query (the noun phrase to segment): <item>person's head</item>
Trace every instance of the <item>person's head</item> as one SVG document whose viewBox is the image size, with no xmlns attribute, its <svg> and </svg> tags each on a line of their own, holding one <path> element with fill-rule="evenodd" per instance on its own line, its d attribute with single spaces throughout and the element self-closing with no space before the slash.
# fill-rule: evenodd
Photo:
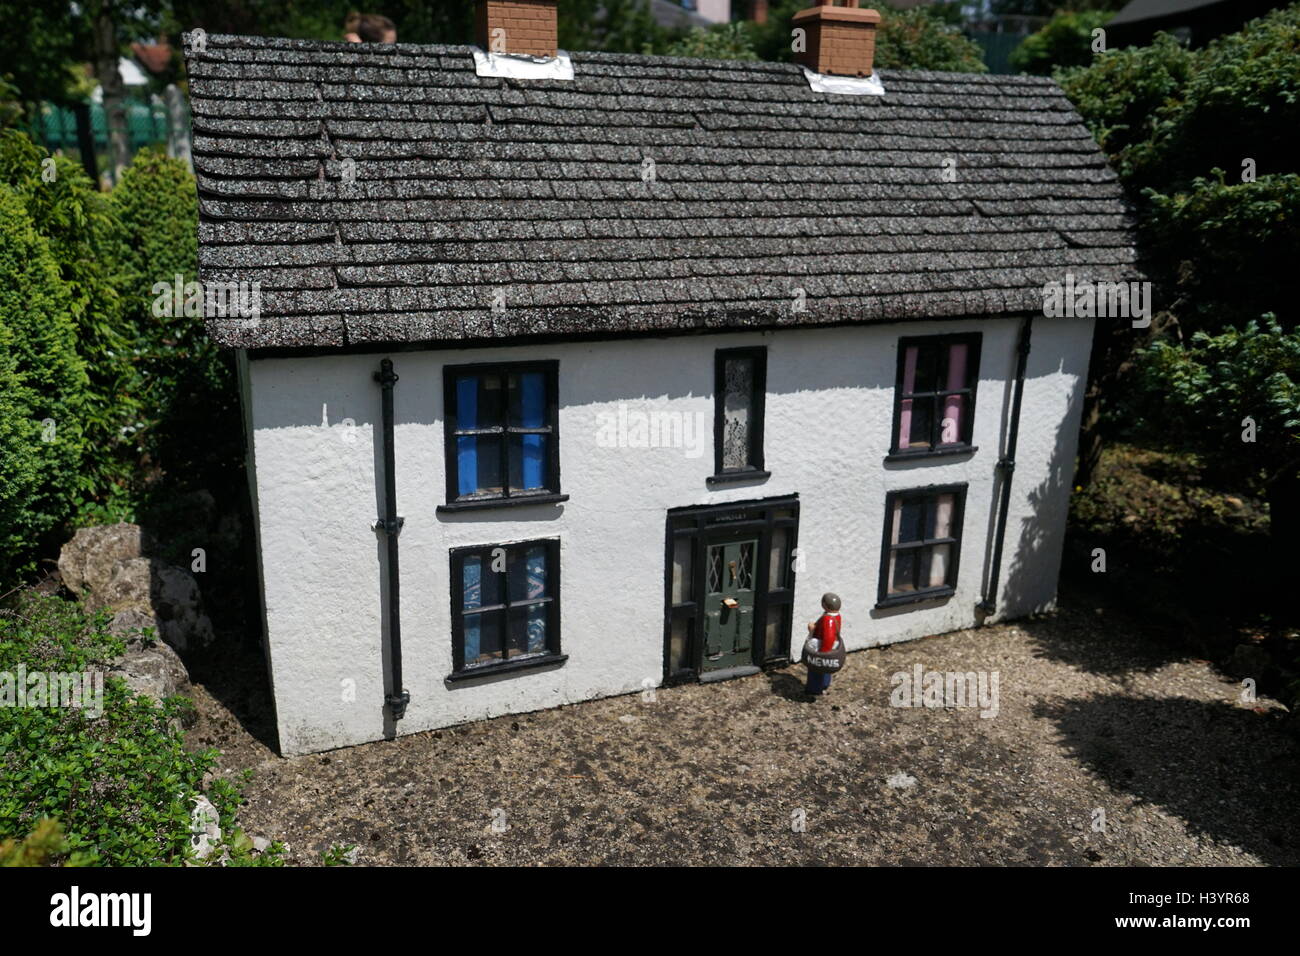
<svg viewBox="0 0 1300 956">
<path fill-rule="evenodd" d="M 395 43 L 397 38 L 396 27 L 392 20 L 379 14 L 362 14 L 354 11 L 348 14 L 344 26 L 344 39 L 351 42 Z"/>
<path fill-rule="evenodd" d="M 839 612 L 841 605 L 841 601 L 838 595 L 831 592 L 827 592 L 822 596 L 821 603 L 824 610 L 831 612 Z"/>
</svg>

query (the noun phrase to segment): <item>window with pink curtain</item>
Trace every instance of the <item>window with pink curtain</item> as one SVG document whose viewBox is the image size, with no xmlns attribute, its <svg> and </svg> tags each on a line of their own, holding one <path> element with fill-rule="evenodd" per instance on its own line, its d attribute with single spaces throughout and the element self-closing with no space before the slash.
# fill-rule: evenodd
<svg viewBox="0 0 1300 956">
<path fill-rule="evenodd" d="M 956 557 L 960 542 L 961 518 L 965 485 L 942 488 L 890 493 L 887 500 L 886 520 L 890 522 L 884 559 L 886 571 L 882 577 L 880 599 L 884 602 L 944 595 L 955 587 Z"/>
<path fill-rule="evenodd" d="M 897 428 L 893 445 L 893 453 L 922 454 L 942 449 L 968 446 L 970 442 L 980 338 L 978 333 L 905 339 L 900 342 L 896 416 Z"/>
</svg>

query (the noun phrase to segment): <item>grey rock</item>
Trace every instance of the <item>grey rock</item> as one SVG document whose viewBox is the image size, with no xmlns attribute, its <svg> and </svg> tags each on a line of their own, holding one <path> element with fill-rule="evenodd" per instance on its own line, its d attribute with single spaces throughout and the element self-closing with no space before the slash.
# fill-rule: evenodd
<svg viewBox="0 0 1300 956">
<path fill-rule="evenodd" d="M 204 795 L 199 795 L 195 798 L 191 818 L 191 846 L 199 859 L 208 859 L 223 836 L 219 823 L 219 815 L 212 803 Z"/>
<path fill-rule="evenodd" d="M 203 611 L 200 590 L 191 572 L 148 556 L 149 538 L 137 525 L 119 524 L 80 529 L 60 552 L 59 567 L 67 588 L 81 595 L 85 607 L 92 612 L 107 609 L 115 613 L 110 628 L 119 634 L 151 626 L 166 643 L 180 650 L 208 644 L 215 638 L 211 621 Z"/>
<path fill-rule="evenodd" d="M 124 655 L 113 662 L 110 672 L 123 678 L 128 687 L 135 693 L 158 701 L 184 691 L 189 685 L 189 675 L 184 665 L 175 651 L 165 643 L 156 642 L 145 646 L 132 645 Z"/>
<path fill-rule="evenodd" d="M 106 588 L 121 562 L 143 556 L 149 540 L 138 525 L 124 523 L 78 529 L 71 540 L 60 551 L 58 566 L 65 585 L 74 593 L 99 592 Z"/>
</svg>

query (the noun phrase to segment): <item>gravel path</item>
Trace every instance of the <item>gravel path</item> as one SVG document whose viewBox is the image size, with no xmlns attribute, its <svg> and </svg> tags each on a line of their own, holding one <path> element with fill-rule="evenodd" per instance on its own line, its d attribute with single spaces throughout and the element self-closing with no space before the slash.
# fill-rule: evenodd
<svg viewBox="0 0 1300 956">
<path fill-rule="evenodd" d="M 1300 865 L 1300 747 L 1276 702 L 1240 703 L 1240 686 L 1201 662 L 1147 639 L 1131 619 L 1068 601 L 1052 616 L 855 653 L 822 701 L 803 700 L 801 666 L 724 683 L 657 690 L 652 701 L 633 695 L 494 720 L 306 757 L 280 759 L 255 737 L 267 728 L 238 722 L 217 697 L 255 713 L 261 696 L 198 683 L 192 744 L 224 748 L 226 769 L 255 768 L 242 818 L 247 832 L 286 841 L 292 863 L 314 864 L 331 845 L 356 844 L 359 864 L 905 864 Z M 919 664 L 927 671 L 998 672 L 998 713 L 984 719 L 977 708 L 890 707 L 891 676 Z"/>
</svg>

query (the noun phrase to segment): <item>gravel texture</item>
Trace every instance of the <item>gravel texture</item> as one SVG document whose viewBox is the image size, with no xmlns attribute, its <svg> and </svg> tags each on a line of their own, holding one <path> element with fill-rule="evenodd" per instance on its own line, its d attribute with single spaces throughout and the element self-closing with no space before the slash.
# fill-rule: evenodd
<svg viewBox="0 0 1300 956">
<path fill-rule="evenodd" d="M 1242 702 L 1240 684 L 1142 633 L 1139 624 L 1114 612 L 1068 601 L 1055 615 L 855 653 L 821 701 L 804 699 L 802 665 L 720 684 L 686 686 L 513 716 L 295 759 L 278 759 L 264 742 L 269 721 L 235 718 L 265 708 L 259 665 L 195 687 L 200 719 L 190 743 L 223 747 L 226 770 L 255 769 L 241 820 L 249 833 L 285 841 L 290 863 L 315 864 L 330 846 L 355 845 L 357 864 L 600 864 L 1297 865 L 1300 861 L 1300 751 L 1293 717 L 1274 701 Z M 998 672 L 998 713 L 984 719 L 977 708 L 893 708 L 891 676 L 919 664 L 927 671 Z"/>
</svg>

